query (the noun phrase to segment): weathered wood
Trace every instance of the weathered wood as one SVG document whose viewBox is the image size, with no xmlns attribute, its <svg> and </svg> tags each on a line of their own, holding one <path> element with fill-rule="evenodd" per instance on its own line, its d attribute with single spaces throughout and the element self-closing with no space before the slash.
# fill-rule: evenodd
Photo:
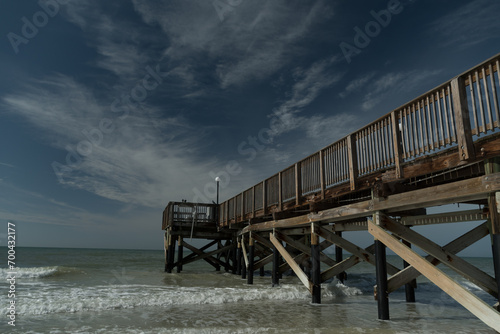
<svg viewBox="0 0 500 334">
<path fill-rule="evenodd" d="M 275 237 L 272 232 L 271 234 L 270 232 L 270 240 L 287 263 L 297 276 L 299 279 L 306 287 L 311 293 L 312 289 L 312 285 L 308 278 L 305 274 L 300 268 L 299 266 L 281 244 Z"/>
<path fill-rule="evenodd" d="M 253 284 L 254 264 L 254 248 L 255 250 L 254 241 L 252 235 L 252 233 L 249 233 L 249 248 L 248 265 L 247 276 L 247 284 Z"/>
<path fill-rule="evenodd" d="M 389 211 L 407 210 L 425 207 L 477 200 L 487 198 L 487 194 L 491 192 L 495 192 L 500 190 L 500 173 L 496 173 L 488 176 L 484 176 L 432 187 L 389 196 L 383 199 L 375 199 L 331 209 L 324 210 L 317 213 L 311 213 L 307 215 L 275 221 L 266 222 L 245 227 L 242 232 L 270 230 L 274 228 L 288 228 L 308 225 L 310 222 L 333 222 L 342 220 L 366 217 L 377 211 L 387 210 Z M 429 196 L 430 192 L 434 196 Z"/>
<path fill-rule="evenodd" d="M 183 246 L 187 248 L 198 255 L 193 258 L 183 261 L 184 266 L 185 265 L 199 260 L 205 260 L 205 259 L 209 260 L 208 264 L 209 263 L 215 267 L 217 266 L 212 262 L 214 262 L 221 266 L 226 266 L 226 264 L 220 260 L 214 257 L 213 256 L 230 249 L 230 248 L 234 246 L 230 245 L 207 253 L 205 253 L 190 245 L 183 241 Z"/>
<path fill-rule="evenodd" d="M 318 226 L 311 222 L 311 260 L 312 264 L 311 275 L 311 280 L 310 287 L 311 285 L 312 303 L 315 304 L 321 304 L 321 279 L 320 258 L 320 254 L 319 237 L 316 233 L 317 227 Z"/>
<path fill-rule="evenodd" d="M 376 267 L 376 274 L 377 288 L 375 298 L 376 296 L 378 307 L 378 319 L 383 320 L 389 320 L 389 302 L 387 288 L 387 270 L 386 253 L 385 246 L 380 240 L 375 240 Z"/>
<path fill-rule="evenodd" d="M 467 99 L 463 77 L 456 77 L 451 82 L 451 87 L 453 98 L 453 109 L 455 114 L 455 118 L 458 144 L 460 159 L 465 160 L 473 159 L 475 155 L 472 134 L 471 129 Z"/>
<path fill-rule="evenodd" d="M 427 238 L 421 235 L 407 227 L 395 222 L 386 216 L 380 215 L 380 222 L 385 229 L 390 231 L 394 234 L 403 239 L 420 248 L 427 253 L 440 261 L 444 264 L 475 284 L 479 286 L 489 293 L 498 294 L 498 288 L 494 279 L 486 273 L 477 268 L 454 254 L 445 250 L 441 247 Z"/>
<path fill-rule="evenodd" d="M 392 137 L 394 149 L 394 158 L 396 174 L 396 178 L 402 178 L 403 176 L 402 161 L 403 153 L 402 138 L 401 133 L 400 124 L 398 120 L 397 114 L 394 110 L 391 114 Z"/>
<path fill-rule="evenodd" d="M 359 247 L 347 240 L 329 231 L 325 228 L 321 226 L 317 226 L 317 232 L 321 237 L 342 248 L 346 250 L 346 251 L 375 266 L 376 262 L 375 256 L 371 253 Z M 392 275 L 397 274 L 400 270 L 396 267 L 387 263 L 387 271 Z"/>
<path fill-rule="evenodd" d="M 486 222 L 468 232 L 452 241 L 443 247 L 443 250 L 455 254 L 465 249 L 471 245 L 485 237 L 489 232 Z M 400 287 L 418 277 L 421 274 L 412 266 L 410 266 L 388 278 L 388 292 L 390 293 L 400 288 Z M 429 254 L 425 259 L 434 265 L 439 265 L 440 261 Z"/>
<path fill-rule="evenodd" d="M 275 237 L 283 241 L 288 245 L 308 255 L 309 256 L 311 256 L 311 252 L 310 248 L 305 245 L 304 243 L 298 242 L 287 235 L 282 233 L 279 231 L 275 231 Z M 337 261 L 335 261 L 326 255 L 322 253 L 321 252 L 320 257 L 321 261 L 331 266 L 335 265 Z"/>
<path fill-rule="evenodd" d="M 301 167 L 300 162 L 295 164 L 295 195 L 296 195 L 295 199 L 295 203 L 298 207 L 301 203 L 302 199 L 302 184 L 301 171 Z"/>
<path fill-rule="evenodd" d="M 358 257 L 359 256 L 353 255 L 348 258 L 340 262 L 336 265 L 322 272 L 321 277 L 322 282 L 323 282 L 343 272 L 362 261 L 363 260 Z M 373 243 L 372 245 L 364 249 L 366 252 L 373 253 L 374 251 L 375 246 Z"/>
<path fill-rule="evenodd" d="M 358 173 L 358 162 L 357 155 L 356 142 L 355 135 L 352 134 L 347 137 L 348 160 L 350 185 L 351 189 L 351 190 L 355 190 L 356 188 Z"/>
<path fill-rule="evenodd" d="M 377 239 L 384 243 L 388 247 L 398 255 L 412 265 L 431 281 L 481 320 L 486 324 L 497 331 L 500 331 L 500 313 L 495 310 L 483 301 L 456 282 L 443 272 L 427 261 L 411 249 L 404 245 L 380 227 L 374 222 L 368 222 L 368 231 Z"/>
<path fill-rule="evenodd" d="M 487 219 L 490 215 L 483 210 L 477 209 L 479 210 L 470 210 L 444 213 L 414 216 L 402 217 L 400 222 L 404 225 L 408 225 L 412 226 L 421 225 L 437 224 L 450 223 L 464 222 L 483 221 Z"/>
</svg>

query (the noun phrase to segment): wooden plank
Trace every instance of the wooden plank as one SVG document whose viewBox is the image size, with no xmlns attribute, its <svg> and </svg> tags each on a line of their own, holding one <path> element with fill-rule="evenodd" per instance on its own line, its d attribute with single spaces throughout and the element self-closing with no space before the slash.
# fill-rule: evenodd
<svg viewBox="0 0 500 334">
<path fill-rule="evenodd" d="M 318 154 L 319 154 L 319 158 L 320 178 L 321 198 L 322 199 L 326 198 L 325 197 L 325 191 L 326 187 L 325 182 L 325 170 L 324 151 L 322 150 L 320 150 Z"/>
<path fill-rule="evenodd" d="M 391 195 L 386 198 L 378 198 L 344 206 L 325 210 L 301 216 L 251 225 L 244 228 L 241 233 L 246 233 L 250 231 L 260 231 L 269 230 L 275 228 L 288 228 L 301 226 L 305 226 L 312 222 L 332 222 L 369 216 L 376 211 L 388 210 L 390 211 L 407 210 L 425 207 L 477 200 L 482 199 L 486 199 L 488 193 L 493 192 L 500 191 L 500 173 L 495 173 L 490 175 L 454 182 L 449 184 L 445 184 L 395 195 Z M 431 192 L 434 196 L 428 196 Z"/>
<path fill-rule="evenodd" d="M 301 167 L 300 162 L 295 164 L 295 188 L 296 200 L 296 204 L 297 206 L 301 204 L 302 198 L 302 188 L 301 171 Z"/>
<path fill-rule="evenodd" d="M 351 190 L 355 190 L 356 188 L 357 179 L 358 175 L 358 162 L 357 155 L 356 142 L 355 138 L 353 134 L 352 134 L 347 137 L 348 160 L 349 170 L 349 176 L 350 180 Z"/>
<path fill-rule="evenodd" d="M 473 159 L 475 157 L 473 141 L 470 122 L 467 98 L 464 81 L 463 77 L 457 77 L 451 81 L 451 86 L 453 98 L 453 108 L 455 115 L 455 119 L 458 143 L 460 159 L 465 160 Z"/>
<path fill-rule="evenodd" d="M 305 273 L 301 270 L 299 266 L 272 233 L 270 233 L 270 240 L 287 263 L 297 276 L 310 292 L 312 291 L 312 284 L 309 280 Z"/>
<path fill-rule="evenodd" d="M 321 273 L 321 281 L 324 282 L 327 280 L 336 276 L 359 263 L 363 261 L 358 257 L 353 255 L 346 259 L 340 262 L 334 266 L 326 270 Z"/>
<path fill-rule="evenodd" d="M 348 258 L 340 262 L 336 265 L 322 272 L 321 277 L 322 282 L 323 282 L 345 271 L 350 268 L 362 261 L 362 259 L 355 255 L 353 255 Z M 375 247 L 374 243 L 368 247 L 364 249 L 367 252 L 373 254 Z"/>
<path fill-rule="evenodd" d="M 376 263 L 375 256 L 371 253 L 361 248 L 341 237 L 329 231 L 323 227 L 317 225 L 317 233 L 323 238 L 340 247 L 348 252 L 373 265 L 377 264 Z M 393 275 L 401 271 L 397 267 L 393 266 L 388 263 L 387 268 L 389 274 Z"/>
<path fill-rule="evenodd" d="M 243 254 L 244 261 L 245 263 L 245 267 L 248 267 L 248 260 L 246 248 L 244 240 L 244 236 L 242 236 L 241 245 L 242 250 Z"/>
<path fill-rule="evenodd" d="M 285 242 L 288 245 L 292 247 L 309 256 L 311 256 L 311 248 L 302 243 L 295 240 L 291 238 L 291 237 L 276 230 L 275 233 L 275 237 L 280 240 Z M 332 266 L 338 263 L 323 253 L 321 253 L 320 256 L 321 261 L 331 266 Z"/>
<path fill-rule="evenodd" d="M 392 135 L 393 137 L 394 155 L 396 174 L 396 176 L 398 179 L 403 177 L 402 162 L 403 151 L 401 131 L 399 127 L 399 123 L 396 112 L 394 110 L 391 114 Z"/>
<path fill-rule="evenodd" d="M 451 252 L 445 250 L 440 246 L 430 240 L 407 227 L 395 222 L 388 217 L 380 214 L 380 223 L 385 229 L 390 231 L 394 234 L 403 239 L 420 248 L 427 253 L 440 261 L 467 279 L 480 287 L 492 295 L 498 294 L 498 288 L 495 279 L 466 261 Z"/>
<path fill-rule="evenodd" d="M 219 249 L 206 253 L 199 251 L 199 250 L 183 241 L 182 245 L 187 248 L 196 253 L 200 255 L 193 258 L 183 261 L 183 265 L 200 260 L 207 260 L 215 262 L 222 266 L 226 267 L 226 263 L 225 263 L 214 257 L 212 256 L 220 253 L 230 249 L 234 246 L 230 245 L 229 245 Z"/>
<path fill-rule="evenodd" d="M 402 217 L 400 222 L 404 225 L 411 226 L 422 225 L 439 224 L 448 223 L 467 222 L 480 221 L 488 219 L 489 214 L 481 209 L 476 210 L 470 210 L 455 212 L 425 215 L 415 216 Z"/>
<path fill-rule="evenodd" d="M 473 244 L 488 235 L 489 232 L 487 223 L 485 222 L 449 243 L 443 247 L 443 250 L 455 254 L 459 252 Z M 390 293 L 398 289 L 402 286 L 408 283 L 419 276 L 421 274 L 412 266 L 410 266 L 389 278 L 388 283 L 388 292 Z M 425 259 L 435 266 L 442 262 L 430 255 L 427 255 Z"/>
<path fill-rule="evenodd" d="M 411 249 L 400 242 L 380 227 L 376 225 L 376 222 L 368 222 L 369 233 L 382 242 L 399 256 L 412 265 L 426 277 L 459 303 L 467 309 L 486 324 L 497 331 L 500 331 L 500 313 L 495 310 L 469 291 L 457 283 L 442 271 L 435 267 Z"/>
</svg>

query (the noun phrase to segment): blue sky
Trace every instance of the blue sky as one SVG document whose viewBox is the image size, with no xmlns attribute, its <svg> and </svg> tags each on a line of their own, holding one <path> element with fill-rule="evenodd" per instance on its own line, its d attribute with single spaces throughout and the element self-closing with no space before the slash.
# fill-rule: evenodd
<svg viewBox="0 0 500 334">
<path fill-rule="evenodd" d="M 349 133 L 500 51 L 500 2 L 492 0 L 460 1 L 334 1 L 196 0 L 147 1 L 50 0 L 46 1 L 3 1 L 1 5 L 0 90 L 0 218 L 18 223 L 18 246 L 143 248 L 162 249 L 161 213 L 169 200 L 213 199 L 213 177 L 237 162 L 230 179 L 221 184 L 221 201 L 226 199 Z M 356 34 L 367 29 L 369 34 L 364 39 Z"/>
</svg>

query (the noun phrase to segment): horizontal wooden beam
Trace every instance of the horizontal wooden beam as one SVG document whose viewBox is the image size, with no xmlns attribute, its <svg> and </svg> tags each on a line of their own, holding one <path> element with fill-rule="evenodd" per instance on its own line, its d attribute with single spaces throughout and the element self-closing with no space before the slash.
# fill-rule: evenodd
<svg viewBox="0 0 500 334">
<path fill-rule="evenodd" d="M 444 213 L 426 215 L 402 217 L 400 222 L 404 225 L 409 225 L 413 226 L 420 225 L 428 225 L 433 224 L 452 223 L 463 222 L 482 221 L 488 219 L 489 213 L 482 210 L 466 210 L 468 211 L 463 211 Z"/>
<path fill-rule="evenodd" d="M 325 223 L 370 216 L 373 212 L 386 210 L 391 211 L 415 209 L 417 208 L 463 202 L 487 198 L 488 193 L 500 191 L 500 173 L 496 173 L 485 176 L 475 178 L 427 188 L 389 196 L 386 198 L 377 198 L 336 208 L 329 209 L 297 217 L 275 221 L 271 221 L 248 226 L 243 229 L 241 233 L 246 233 L 250 231 L 262 231 L 271 230 L 274 228 L 293 228 L 310 224 L 312 222 L 321 222 Z M 432 196 L 428 195 L 432 192 Z"/>
<path fill-rule="evenodd" d="M 410 248 L 403 244 L 379 226 L 375 222 L 368 222 L 368 230 L 375 238 L 383 243 L 389 248 L 406 261 L 412 265 L 426 277 L 459 303 L 467 309 L 486 324 L 500 333 L 500 313 L 487 304 L 472 293 L 457 283 L 446 274 L 427 261 Z"/>
</svg>

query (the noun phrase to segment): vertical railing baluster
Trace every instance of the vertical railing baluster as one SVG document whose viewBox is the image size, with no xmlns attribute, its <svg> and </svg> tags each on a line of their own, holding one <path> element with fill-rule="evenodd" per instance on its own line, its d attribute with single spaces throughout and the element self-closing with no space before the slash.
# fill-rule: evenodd
<svg viewBox="0 0 500 334">
<path fill-rule="evenodd" d="M 355 139 L 353 134 L 352 134 L 347 137 L 348 160 L 349 166 L 349 172 L 350 184 L 351 190 L 355 190 L 356 188 L 358 173 L 358 165 L 356 147 Z"/>
<path fill-rule="evenodd" d="M 459 153 L 461 160 L 468 160 L 474 158 L 474 148 L 469 116 L 468 106 L 466 98 L 465 83 L 462 77 L 458 77 L 451 81 L 451 86 L 453 98 L 453 107 L 455 115 L 456 128 Z"/>
<path fill-rule="evenodd" d="M 490 77 L 490 81 L 492 89 L 492 94 L 495 110 L 496 121 L 498 125 L 496 126 L 500 126 L 500 114 L 499 105 L 496 87 L 494 75 L 494 70 L 492 65 L 490 62 L 489 67 Z M 497 73 L 500 73 L 500 69 L 498 69 L 498 60 L 497 62 Z M 495 126 L 495 122 L 493 122 L 493 129 Z M 500 75 L 499 78 L 500 80 Z"/>
<path fill-rule="evenodd" d="M 319 159 L 320 175 L 320 179 L 321 195 L 321 199 L 324 199 L 325 197 L 325 178 L 324 159 L 324 154 L 323 150 L 320 150 L 319 153 Z"/>
<path fill-rule="evenodd" d="M 479 135 L 480 133 L 480 127 L 478 123 L 477 113 L 476 102 L 473 78 L 470 73 L 468 76 L 469 84 L 469 89 L 471 97 L 472 115 L 473 113 L 474 127 L 471 133 Z"/>
<path fill-rule="evenodd" d="M 399 121 L 394 110 L 391 114 L 391 120 L 393 140 L 395 165 L 396 175 L 397 178 L 403 178 L 403 172 L 401 164 L 402 162 L 402 147 L 401 142 L 402 136 L 399 127 Z"/>
<path fill-rule="evenodd" d="M 428 143 L 430 147 L 429 148 L 430 150 L 434 150 L 434 146 L 433 131 L 433 127 L 431 115 L 431 107 L 430 103 L 429 96 L 427 96 L 425 101 L 427 105 L 426 108 L 427 113 L 427 117 Z"/>
<path fill-rule="evenodd" d="M 296 204 L 297 206 L 301 204 L 302 191 L 301 186 L 301 169 L 300 162 L 295 164 L 295 186 L 296 200 Z"/>
<path fill-rule="evenodd" d="M 486 118 L 484 110 L 484 104 L 483 99 L 479 72 L 476 69 L 475 73 L 476 79 L 476 86 L 478 94 L 478 99 L 480 112 L 481 120 L 481 127 L 479 128 L 481 132 L 486 133 Z"/>
<path fill-rule="evenodd" d="M 484 92 L 486 103 L 487 114 L 488 116 L 489 122 L 485 124 L 485 132 L 488 130 L 492 130 L 493 128 L 493 120 L 489 92 L 487 78 L 486 72 L 484 67 L 482 67 L 483 82 L 484 88 Z"/>
</svg>

